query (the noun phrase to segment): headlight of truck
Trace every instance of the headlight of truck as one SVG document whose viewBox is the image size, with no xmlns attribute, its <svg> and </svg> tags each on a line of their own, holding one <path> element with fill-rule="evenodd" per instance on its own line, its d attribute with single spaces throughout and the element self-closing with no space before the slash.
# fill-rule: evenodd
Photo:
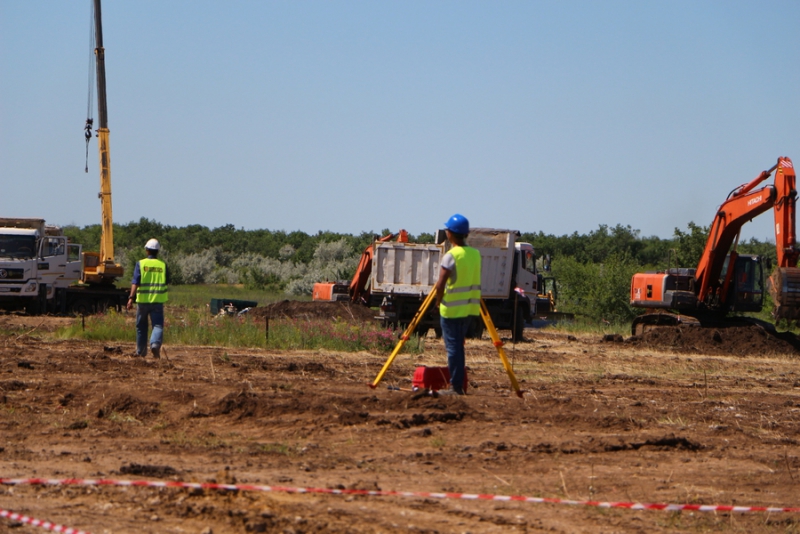
<svg viewBox="0 0 800 534">
<path fill-rule="evenodd" d="M 28 293 L 32 292 L 36 292 L 38 288 L 37 286 L 37 282 L 34 280 L 30 280 L 23 288 L 23 292 Z"/>
</svg>

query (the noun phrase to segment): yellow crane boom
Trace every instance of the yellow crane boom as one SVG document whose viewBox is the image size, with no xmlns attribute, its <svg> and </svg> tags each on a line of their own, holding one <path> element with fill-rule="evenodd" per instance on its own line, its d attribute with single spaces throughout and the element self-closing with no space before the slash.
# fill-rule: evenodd
<svg viewBox="0 0 800 534">
<path fill-rule="evenodd" d="M 99 253 L 91 252 L 84 253 L 83 283 L 92 283 L 113 284 L 116 279 L 122 276 L 125 269 L 114 261 L 112 203 L 111 196 L 111 178 L 106 89 L 105 63 L 102 30 L 101 0 L 94 0 L 94 11 L 96 71 L 99 129 L 97 129 L 100 175 L 100 191 L 102 227 Z"/>
</svg>

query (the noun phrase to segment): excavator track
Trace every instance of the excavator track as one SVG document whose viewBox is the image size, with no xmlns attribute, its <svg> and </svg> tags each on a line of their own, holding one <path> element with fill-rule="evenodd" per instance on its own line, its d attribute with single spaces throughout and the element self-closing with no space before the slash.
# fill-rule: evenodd
<svg viewBox="0 0 800 534">
<path fill-rule="evenodd" d="M 696 318 L 686 315 L 682 315 L 665 312 L 656 312 L 654 313 L 646 313 L 635 318 L 632 323 L 631 332 L 633 336 L 642 336 L 645 332 L 656 329 L 662 326 L 677 326 L 681 325 L 701 327 L 701 322 Z"/>
<path fill-rule="evenodd" d="M 800 268 L 795 268 L 786 267 L 776 269 L 775 273 L 769 278 L 769 291 L 775 305 L 773 315 L 776 320 L 780 319 L 795 320 L 800 319 Z"/>
</svg>

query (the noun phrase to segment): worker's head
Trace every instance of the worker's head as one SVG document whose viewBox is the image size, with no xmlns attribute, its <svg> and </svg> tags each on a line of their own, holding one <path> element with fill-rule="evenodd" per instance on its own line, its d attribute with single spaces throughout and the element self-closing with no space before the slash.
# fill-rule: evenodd
<svg viewBox="0 0 800 534">
<path fill-rule="evenodd" d="M 445 225 L 446 230 L 456 237 L 462 240 L 466 238 L 469 233 L 469 222 L 467 218 L 460 214 L 455 214 L 449 218 Z"/>
<path fill-rule="evenodd" d="M 145 250 L 150 254 L 156 256 L 161 247 L 158 240 L 154 238 L 148 240 L 145 246 Z"/>
</svg>

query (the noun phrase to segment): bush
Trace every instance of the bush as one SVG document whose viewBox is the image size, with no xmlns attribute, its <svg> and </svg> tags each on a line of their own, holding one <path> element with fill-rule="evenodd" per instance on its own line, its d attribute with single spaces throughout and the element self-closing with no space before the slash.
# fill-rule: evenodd
<svg viewBox="0 0 800 534">
<path fill-rule="evenodd" d="M 184 284 L 198 284 L 209 283 L 211 274 L 217 267 L 216 255 L 214 249 L 208 249 L 203 251 L 177 258 L 173 263 L 180 267 Z"/>
<path fill-rule="evenodd" d="M 641 266 L 624 255 L 609 255 L 603 264 L 582 263 L 570 257 L 558 258 L 553 261 L 553 271 L 558 281 L 559 287 L 560 308 L 563 311 L 581 313 L 594 320 L 615 323 L 630 321 L 639 314 L 638 310 L 630 306 L 630 286 L 633 275 L 641 270 Z"/>
</svg>

